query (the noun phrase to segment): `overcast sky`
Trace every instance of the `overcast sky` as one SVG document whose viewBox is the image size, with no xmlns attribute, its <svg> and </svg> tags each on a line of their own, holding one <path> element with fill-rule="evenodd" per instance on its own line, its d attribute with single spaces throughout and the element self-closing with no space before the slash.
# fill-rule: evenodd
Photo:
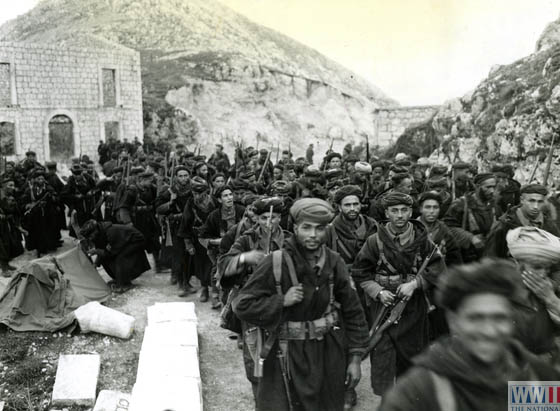
<svg viewBox="0 0 560 411">
<path fill-rule="evenodd" d="M 548 22 L 557 18 L 560 13 L 560 2 L 556 0 L 221 0 L 227 5 L 242 13 L 254 21 L 277 30 L 319 51 L 361 75 L 382 89 L 388 95 L 405 105 L 428 104 L 439 104 L 447 99 L 460 96 L 476 86 L 486 75 L 493 65 L 510 63 L 531 53 L 539 36 Z M 0 23 L 23 13 L 36 4 L 37 0 L 20 0 L 11 2 L 0 0 L 4 3 L 0 15 Z"/>
</svg>

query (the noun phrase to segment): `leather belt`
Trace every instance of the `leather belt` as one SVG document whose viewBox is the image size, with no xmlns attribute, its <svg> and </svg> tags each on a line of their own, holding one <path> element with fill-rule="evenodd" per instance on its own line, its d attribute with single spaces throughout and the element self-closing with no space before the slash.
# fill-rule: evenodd
<svg viewBox="0 0 560 411">
<path fill-rule="evenodd" d="M 280 326 L 279 335 L 279 339 L 284 340 L 322 340 L 326 334 L 334 328 L 338 323 L 338 315 L 336 311 L 334 311 L 316 320 L 299 322 L 287 321 Z"/>
</svg>

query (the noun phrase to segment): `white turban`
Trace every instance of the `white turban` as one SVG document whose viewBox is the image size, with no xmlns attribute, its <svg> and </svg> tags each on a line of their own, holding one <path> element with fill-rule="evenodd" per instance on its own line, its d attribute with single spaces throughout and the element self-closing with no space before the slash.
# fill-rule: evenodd
<svg viewBox="0 0 560 411">
<path fill-rule="evenodd" d="M 543 259 L 547 262 L 554 263 L 560 262 L 560 238 L 553 235 L 548 232 L 535 227 L 530 227 L 522 226 L 509 231 L 506 236 L 506 239 L 510 253 L 515 259 L 523 260 L 530 259 Z"/>
</svg>

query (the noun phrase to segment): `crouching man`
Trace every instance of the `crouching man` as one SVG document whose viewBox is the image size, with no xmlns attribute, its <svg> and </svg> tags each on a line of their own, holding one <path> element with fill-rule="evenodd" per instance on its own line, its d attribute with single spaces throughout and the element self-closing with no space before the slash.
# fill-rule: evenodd
<svg viewBox="0 0 560 411">
<path fill-rule="evenodd" d="M 306 410 L 343 411 L 345 389 L 355 387 L 361 378 L 360 363 L 367 344 L 368 332 L 364 314 L 356 292 L 352 287 L 346 265 L 340 256 L 325 246 L 327 226 L 334 216 L 333 208 L 327 202 L 314 198 L 307 198 L 296 201 L 289 211 L 294 221 L 294 236 L 286 241 L 281 251 L 274 252 L 260 263 L 234 303 L 234 309 L 239 318 L 266 330 L 260 358 L 264 358 L 262 373 L 257 390 L 256 407 L 258 411 Z"/>
</svg>

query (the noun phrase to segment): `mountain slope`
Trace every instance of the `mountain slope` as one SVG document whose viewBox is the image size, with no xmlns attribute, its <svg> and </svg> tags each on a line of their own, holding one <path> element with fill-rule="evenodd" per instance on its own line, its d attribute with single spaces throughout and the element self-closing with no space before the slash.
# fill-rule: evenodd
<svg viewBox="0 0 560 411">
<path fill-rule="evenodd" d="M 313 139 L 324 139 L 327 135 L 350 139 L 364 132 L 373 133 L 372 110 L 376 107 L 395 103 L 374 86 L 312 49 L 274 31 L 258 25 L 214 0 L 43 0 L 33 10 L 0 27 L 0 39 L 36 42 L 79 41 L 76 34 L 93 34 L 140 51 L 142 58 L 143 87 L 146 134 L 152 137 L 179 137 L 190 143 L 199 142 L 209 145 L 217 141 L 225 142 L 242 139 L 253 145 L 258 134 L 267 143 L 290 137 L 293 147 L 303 149 Z"/>
</svg>

